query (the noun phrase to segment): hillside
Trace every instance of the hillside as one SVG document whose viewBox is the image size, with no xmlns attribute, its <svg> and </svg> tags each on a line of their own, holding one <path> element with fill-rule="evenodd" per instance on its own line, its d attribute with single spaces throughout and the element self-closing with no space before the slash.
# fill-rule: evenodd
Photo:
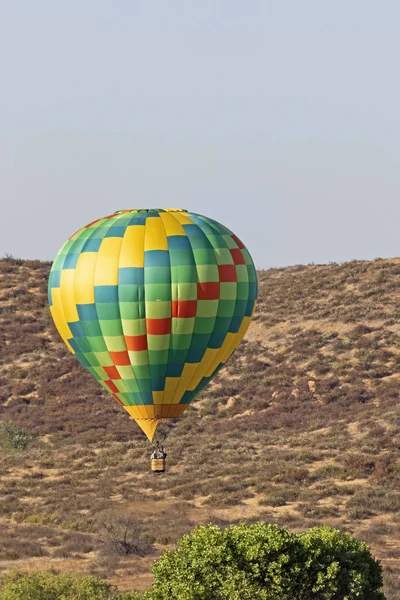
<svg viewBox="0 0 400 600">
<path fill-rule="evenodd" d="M 162 476 L 149 473 L 149 445 L 139 428 L 67 351 L 51 321 L 47 305 L 47 280 L 50 263 L 9 258 L 0 260 L 0 421 L 13 423 L 33 437 L 26 449 L 18 452 L 7 449 L 7 436 L 19 434 L 4 430 L 0 479 L 0 570 L 31 567 L 50 568 L 100 575 L 124 589 L 144 589 L 151 584 L 151 564 L 155 557 L 196 524 L 212 521 L 222 523 L 262 519 L 276 522 L 296 531 L 322 522 L 337 526 L 368 542 L 384 566 L 387 599 L 400 599 L 400 422 L 399 418 L 400 314 L 400 259 L 290 267 L 259 272 L 260 296 L 254 322 L 234 357 L 179 421 L 161 424 L 161 434 L 167 434 L 168 472 Z M 127 556 L 118 544 L 121 529 L 130 528 L 136 545 Z"/>
</svg>

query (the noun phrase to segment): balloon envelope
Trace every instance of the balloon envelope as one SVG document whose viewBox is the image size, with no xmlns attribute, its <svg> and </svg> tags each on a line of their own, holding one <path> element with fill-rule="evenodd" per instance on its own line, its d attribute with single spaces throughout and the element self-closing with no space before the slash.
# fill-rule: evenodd
<svg viewBox="0 0 400 600">
<path fill-rule="evenodd" d="M 250 323 L 257 296 L 257 279 L 254 264 L 245 246 L 230 230 L 212 219 L 180 209 L 139 209 L 122 211 L 90 223 L 75 233 L 64 245 L 53 262 L 49 282 L 49 303 L 53 320 L 66 345 L 79 361 L 139 424 L 151 441 L 159 419 L 179 417 L 196 395 L 225 363 L 241 341 Z"/>
</svg>

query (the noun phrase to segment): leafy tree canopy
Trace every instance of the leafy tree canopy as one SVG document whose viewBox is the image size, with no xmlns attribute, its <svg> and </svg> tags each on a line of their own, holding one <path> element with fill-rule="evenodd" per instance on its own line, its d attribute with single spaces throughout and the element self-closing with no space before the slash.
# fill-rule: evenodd
<svg viewBox="0 0 400 600">
<path fill-rule="evenodd" d="M 198 527 L 189 535 L 183 536 L 175 550 L 166 552 L 154 566 L 155 581 L 148 597 L 152 600 L 263 600 L 384 600 L 384 596 L 379 590 L 382 585 L 381 565 L 371 555 L 368 546 L 347 534 L 326 526 L 313 528 L 302 534 L 290 534 L 287 530 L 276 525 L 260 522 L 250 526 L 243 524 L 222 529 L 214 525 Z"/>
</svg>

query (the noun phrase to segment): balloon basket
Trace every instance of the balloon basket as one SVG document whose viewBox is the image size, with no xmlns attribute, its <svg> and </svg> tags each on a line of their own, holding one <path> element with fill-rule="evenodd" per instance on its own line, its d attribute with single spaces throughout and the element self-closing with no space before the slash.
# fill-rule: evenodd
<svg viewBox="0 0 400 600">
<path fill-rule="evenodd" d="M 151 459 L 151 471 L 154 473 L 160 473 L 165 472 L 165 458 L 153 458 L 155 459 Z"/>
</svg>

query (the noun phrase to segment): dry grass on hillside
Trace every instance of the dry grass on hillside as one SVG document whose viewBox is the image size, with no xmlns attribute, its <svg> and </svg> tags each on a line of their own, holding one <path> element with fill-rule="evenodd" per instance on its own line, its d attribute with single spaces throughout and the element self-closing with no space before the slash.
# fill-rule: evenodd
<svg viewBox="0 0 400 600">
<path fill-rule="evenodd" d="M 46 306 L 46 283 L 50 265 L 39 261 L 0 260 L 0 419 L 14 424 L 34 436 L 26 449 L 16 453 L 3 447 L 0 469 L 0 571 L 13 567 L 40 566 L 101 575 L 129 590 L 149 587 L 151 561 L 195 524 L 212 520 L 219 523 L 265 519 L 297 531 L 323 522 L 343 528 L 368 542 L 384 566 L 387 599 L 400 598 L 400 440 L 399 401 L 400 261 L 394 259 L 260 271 L 260 299 L 254 322 L 247 337 L 225 369 L 178 422 L 162 424 L 161 430 L 168 435 L 168 473 L 152 477 L 148 470 L 148 446 L 140 430 L 65 349 L 52 324 Z M 104 535 L 104 524 L 117 523 L 116 537 L 131 526 L 132 553 L 122 554 Z"/>
</svg>

